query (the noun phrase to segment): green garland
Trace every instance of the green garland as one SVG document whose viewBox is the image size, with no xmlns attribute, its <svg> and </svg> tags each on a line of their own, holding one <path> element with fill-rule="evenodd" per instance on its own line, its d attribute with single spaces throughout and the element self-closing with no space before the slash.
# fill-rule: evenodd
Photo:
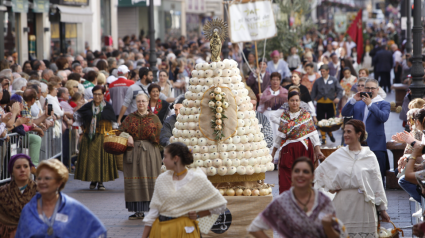
<svg viewBox="0 0 425 238">
<path fill-rule="evenodd" d="M 213 113 L 213 118 L 211 121 L 211 126 L 214 130 L 215 140 L 218 141 L 222 140 L 224 137 L 223 128 L 225 124 L 222 120 L 227 119 L 227 118 L 225 114 L 225 110 L 228 106 L 228 102 L 225 101 L 226 97 L 226 93 L 222 92 L 220 87 L 216 87 L 209 93 L 210 95 L 210 100 L 208 105 Z"/>
</svg>

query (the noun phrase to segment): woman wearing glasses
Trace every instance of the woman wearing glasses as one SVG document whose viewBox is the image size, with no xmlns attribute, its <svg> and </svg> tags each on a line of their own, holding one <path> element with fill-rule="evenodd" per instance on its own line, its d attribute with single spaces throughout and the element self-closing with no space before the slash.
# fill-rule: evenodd
<svg viewBox="0 0 425 238">
<path fill-rule="evenodd" d="M 153 194 L 156 179 L 160 173 L 162 160 L 159 148 L 160 133 L 162 128 L 162 124 L 157 116 L 152 111 L 148 110 L 149 104 L 149 97 L 145 94 L 139 94 L 136 96 L 137 110 L 128 115 L 121 125 L 120 131 L 130 134 L 128 141 L 128 149 L 124 156 L 124 177 L 126 178 L 124 183 L 126 207 L 130 212 L 136 212 L 128 218 L 131 220 L 144 218 L 143 212 L 149 211 L 149 207 Z"/>
<path fill-rule="evenodd" d="M 50 159 L 41 162 L 37 169 L 36 175 L 37 177 L 37 188 L 38 192 L 23 209 L 20 218 L 15 238 L 38 237 L 88 237 L 92 238 L 105 237 L 107 233 L 106 229 L 100 220 L 89 210 L 78 201 L 62 193 L 61 190 L 64 188 L 69 176 L 67 168 L 58 160 L 54 159 Z"/>
<path fill-rule="evenodd" d="M 35 182 L 30 177 L 31 169 L 35 169 L 30 157 L 24 154 L 16 154 L 18 155 L 12 156 L 8 165 L 8 170 L 11 175 L 11 182 L 1 187 L 0 188 L 0 236 L 5 238 L 14 237 L 17 229 L 22 209 L 31 199 L 36 193 L 37 188 Z"/>
<path fill-rule="evenodd" d="M 117 165 L 113 155 L 105 152 L 103 148 L 104 136 L 107 132 L 112 130 L 112 123 L 116 121 L 115 113 L 111 105 L 104 100 L 104 96 L 105 90 L 103 86 L 98 85 L 92 88 L 93 100 L 80 108 L 74 115 L 76 122 L 73 126 L 82 126 L 84 133 L 81 142 L 80 151 L 78 157 L 74 178 L 83 181 L 91 181 L 90 189 L 95 189 L 97 184 L 99 190 L 105 190 L 103 183 L 104 182 L 115 180 L 118 176 Z"/>
</svg>

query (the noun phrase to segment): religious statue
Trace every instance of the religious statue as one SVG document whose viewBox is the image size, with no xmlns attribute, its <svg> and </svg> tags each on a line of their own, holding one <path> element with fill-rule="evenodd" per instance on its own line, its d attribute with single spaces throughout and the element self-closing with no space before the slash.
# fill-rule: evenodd
<svg viewBox="0 0 425 238">
<path fill-rule="evenodd" d="M 213 19 L 213 20 L 206 23 L 203 29 L 206 38 L 210 41 L 211 59 L 212 62 L 217 62 L 221 61 L 220 55 L 221 53 L 222 43 L 226 40 L 228 28 L 227 23 L 220 19 Z"/>
</svg>

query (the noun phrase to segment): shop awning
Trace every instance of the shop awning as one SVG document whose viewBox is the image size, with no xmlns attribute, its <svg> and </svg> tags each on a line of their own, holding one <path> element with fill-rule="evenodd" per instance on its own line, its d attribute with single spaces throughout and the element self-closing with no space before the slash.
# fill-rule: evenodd
<svg viewBox="0 0 425 238">
<path fill-rule="evenodd" d="M 63 6 L 59 5 L 57 6 L 60 11 L 60 16 L 61 22 L 72 23 L 79 23 L 92 22 L 93 20 L 93 13 L 90 9 L 89 7 L 75 7 Z"/>
</svg>

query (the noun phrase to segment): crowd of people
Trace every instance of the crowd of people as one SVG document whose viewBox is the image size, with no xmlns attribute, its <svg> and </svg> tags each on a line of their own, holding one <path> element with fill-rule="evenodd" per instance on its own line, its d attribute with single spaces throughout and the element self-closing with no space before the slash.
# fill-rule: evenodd
<svg viewBox="0 0 425 238">
<path fill-rule="evenodd" d="M 30 155 L 16 154 L 8 163 L 12 181 L 0 188 L 0 237 L 26 237 L 53 232 L 57 237 L 75 233 L 54 220 L 67 219 L 80 228 L 78 232 L 95 235 L 85 237 L 99 237 L 106 234 L 106 229 L 94 215 L 79 203 L 61 192 L 68 179 L 68 170 L 74 171 L 74 179 L 90 182 L 89 189 L 107 190 L 104 183 L 119 178 L 117 157 L 103 150 L 105 135 L 114 133 L 128 139 L 128 148 L 123 157 L 123 168 L 125 195 L 125 206 L 131 214 L 129 220 L 144 219 L 145 225 L 143 237 L 159 237 L 162 231 L 167 230 L 167 234 L 184 233 L 183 227 L 194 227 L 193 237 L 199 237 L 199 228 L 194 220 L 212 214 L 221 214 L 225 209 L 226 201 L 211 184 L 201 170 L 188 170 L 184 167 L 194 162 L 192 154 L 183 143 L 169 143 L 173 130 L 184 101 L 189 79 L 196 64 L 210 61 L 209 44 L 203 37 L 189 42 L 184 36 L 164 42 L 159 39 L 155 42 L 158 72 L 153 72 L 149 59 L 149 40 L 126 37 L 120 40 L 119 49 L 105 47 L 100 51 L 87 51 L 78 55 L 65 55 L 46 60 L 27 61 L 20 66 L 12 56 L 0 61 L 0 109 L 1 121 L 0 126 L 1 142 L 8 140 L 7 132 L 15 132 L 23 135 L 30 130 Z M 410 55 L 404 52 L 404 42 L 400 42 L 393 27 L 374 26 L 366 29 L 368 36 L 365 42 L 364 55 L 357 55 L 356 45 L 349 36 L 335 33 L 332 29 L 313 30 L 287 52 L 275 50 L 256 61 L 252 43 L 229 44 L 229 58 L 237 62 L 267 145 L 279 171 L 279 196 L 249 226 L 248 231 L 256 237 L 265 237 L 264 230 L 273 229 L 285 237 L 293 237 L 303 231 L 301 237 L 339 237 L 346 232 L 342 226 L 335 223 L 335 215 L 343 222 L 350 237 L 375 237 L 379 219 L 390 221 L 387 211 L 388 204 L 385 192 L 385 176 L 389 166 L 384 125 L 389 118 L 390 104 L 385 101 L 388 92 L 392 94 L 391 71 L 395 72 L 393 82 L 410 84 Z M 424 178 L 420 151 L 425 118 L 424 99 L 412 99 L 407 91 L 400 117 L 410 128 L 410 133 L 398 133 L 392 139 L 407 143 L 405 154 L 399 161 L 400 184 L 418 203 L 422 194 L 416 188 Z M 344 116 L 343 141 L 346 145 L 325 159 L 321 149 L 328 137 L 332 142 L 336 141 L 334 134 L 316 127 L 320 120 Z M 49 127 L 63 136 L 62 162 L 40 158 L 41 138 Z M 78 158 L 69 158 L 69 134 L 76 131 L 78 139 Z M 84 214 L 90 222 L 90 226 L 79 219 Z M 31 168 L 36 176 L 37 184 L 30 178 Z M 205 193 L 195 193 L 198 186 L 203 186 Z M 166 166 L 167 172 L 160 174 L 161 164 Z M 275 210 L 286 211 L 284 216 L 276 215 Z M 424 234 L 419 225 L 414 232 Z"/>
</svg>

